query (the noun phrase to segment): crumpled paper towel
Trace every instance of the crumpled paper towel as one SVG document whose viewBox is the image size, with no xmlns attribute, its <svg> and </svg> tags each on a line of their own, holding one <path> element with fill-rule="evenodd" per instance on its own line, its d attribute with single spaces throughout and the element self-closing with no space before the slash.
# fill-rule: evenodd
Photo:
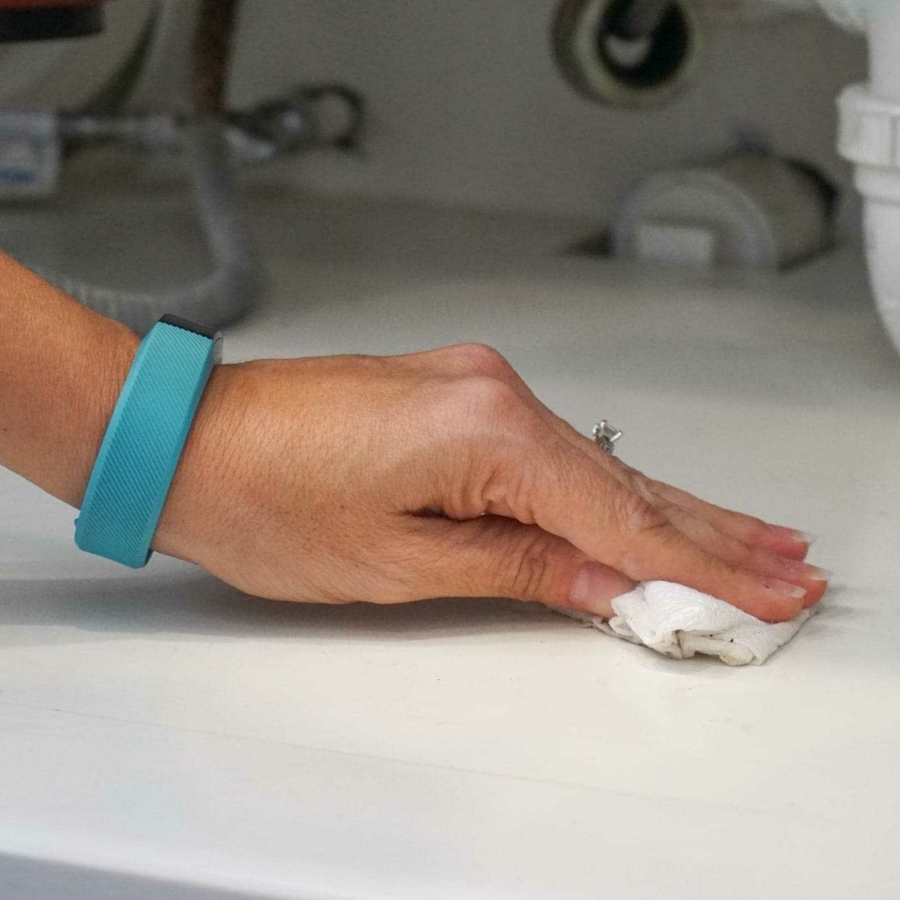
<svg viewBox="0 0 900 900">
<path fill-rule="evenodd" d="M 690 658 L 699 653 L 716 656 L 728 665 L 761 664 L 795 635 L 812 614 L 816 607 L 806 609 L 789 622 L 773 624 L 766 623 L 718 599 L 682 585 L 659 581 L 641 583 L 633 590 L 612 601 L 614 616 L 608 620 L 583 613 L 567 611 L 569 615 L 606 633 L 637 644 L 642 644 L 666 656 L 677 659 Z"/>
</svg>

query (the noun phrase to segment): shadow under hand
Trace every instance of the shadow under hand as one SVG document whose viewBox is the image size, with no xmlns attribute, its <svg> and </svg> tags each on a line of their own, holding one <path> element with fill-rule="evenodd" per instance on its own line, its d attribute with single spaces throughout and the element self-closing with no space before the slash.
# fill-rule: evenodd
<svg viewBox="0 0 900 900">
<path fill-rule="evenodd" d="M 541 606 L 508 600 L 448 598 L 398 605 L 356 603 L 343 605 L 279 602 L 247 596 L 199 570 L 195 573 L 66 580 L 21 580 L 0 582 L 0 647 L 70 643 L 152 635 L 167 640 L 284 640 L 309 638 L 360 641 L 420 641 L 528 630 L 540 633 L 551 627 L 571 627 L 570 623 Z"/>
</svg>

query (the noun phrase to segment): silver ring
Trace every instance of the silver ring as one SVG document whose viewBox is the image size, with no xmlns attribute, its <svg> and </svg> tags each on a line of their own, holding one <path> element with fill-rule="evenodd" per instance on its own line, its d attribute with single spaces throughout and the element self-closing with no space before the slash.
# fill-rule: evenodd
<svg viewBox="0 0 900 900">
<path fill-rule="evenodd" d="M 611 455 L 615 452 L 615 443 L 623 436 L 623 432 L 610 425 L 606 420 L 602 420 L 597 424 L 595 424 L 591 432 L 593 440 L 603 451 Z"/>
</svg>

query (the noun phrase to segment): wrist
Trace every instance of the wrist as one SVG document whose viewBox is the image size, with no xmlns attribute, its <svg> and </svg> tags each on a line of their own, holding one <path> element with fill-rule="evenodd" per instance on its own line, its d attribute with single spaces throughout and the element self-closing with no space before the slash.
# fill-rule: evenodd
<svg viewBox="0 0 900 900">
<path fill-rule="evenodd" d="M 72 505 L 80 508 L 103 439 L 140 343 L 140 338 L 126 327 L 110 320 L 102 320 L 102 328 L 98 328 L 92 343 L 95 349 L 94 355 L 84 354 L 89 360 L 88 382 L 92 386 L 83 394 L 81 408 L 77 415 L 79 437 L 73 441 L 73 456 L 68 469 L 68 478 L 62 493 L 41 485 Z"/>
<path fill-rule="evenodd" d="M 103 317 L 73 301 L 0 255 L 0 274 L 8 276 L 0 293 L 0 463 L 49 493 L 75 507 L 79 508 L 104 434 L 139 343 L 138 337 L 123 325 Z"/>
<path fill-rule="evenodd" d="M 240 365 L 219 365 L 213 369 L 193 422 L 167 496 L 153 539 L 152 548 L 160 553 L 201 564 L 217 541 L 221 522 L 220 510 L 224 495 L 230 491 L 229 471 L 233 453 L 234 426 L 238 418 L 241 405 Z"/>
</svg>

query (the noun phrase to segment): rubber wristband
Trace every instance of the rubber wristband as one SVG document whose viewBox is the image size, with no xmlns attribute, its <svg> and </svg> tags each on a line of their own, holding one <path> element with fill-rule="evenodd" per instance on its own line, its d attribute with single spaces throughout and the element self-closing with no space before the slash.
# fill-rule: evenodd
<svg viewBox="0 0 900 900">
<path fill-rule="evenodd" d="M 76 521 L 75 542 L 79 548 L 134 568 L 144 567 L 152 555 L 150 546 L 189 431 L 211 371 L 220 358 L 220 335 L 174 316 L 165 316 L 147 333 L 138 350 L 108 426 Z"/>
</svg>

